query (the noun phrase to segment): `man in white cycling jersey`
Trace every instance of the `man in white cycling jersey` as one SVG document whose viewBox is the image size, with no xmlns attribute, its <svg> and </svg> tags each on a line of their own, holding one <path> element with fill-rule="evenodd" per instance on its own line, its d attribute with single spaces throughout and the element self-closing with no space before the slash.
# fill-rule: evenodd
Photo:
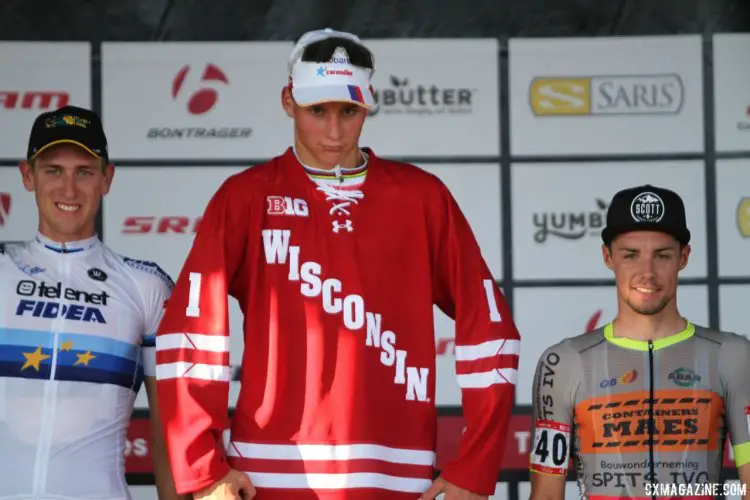
<svg viewBox="0 0 750 500">
<path fill-rule="evenodd" d="M 155 263 L 131 259 L 116 254 L 101 242 L 94 227 L 101 197 L 109 191 L 115 170 L 108 157 L 106 137 L 99 117 L 92 111 L 75 107 L 66 107 L 37 116 L 31 131 L 26 159 L 19 164 L 24 187 L 35 195 L 39 218 L 37 233 L 29 242 L 0 247 L 0 470 L 0 499 L 130 500 L 124 469 L 126 434 L 136 395 L 144 380 L 151 411 L 151 448 L 159 499 L 177 499 L 158 417 L 154 372 L 154 334 L 174 283 Z"/>
</svg>

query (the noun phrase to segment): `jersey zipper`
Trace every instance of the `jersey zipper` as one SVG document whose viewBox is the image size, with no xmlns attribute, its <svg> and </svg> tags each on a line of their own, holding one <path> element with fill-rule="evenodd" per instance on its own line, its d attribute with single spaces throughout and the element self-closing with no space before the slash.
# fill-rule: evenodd
<svg viewBox="0 0 750 500">
<path fill-rule="evenodd" d="M 654 413 L 654 364 L 653 341 L 648 339 L 649 359 L 649 423 L 648 427 L 649 447 L 649 469 L 652 487 L 655 483 L 654 450 L 654 430 L 655 426 Z M 655 500 L 656 496 L 652 495 L 652 500 Z"/>
<path fill-rule="evenodd" d="M 63 308 L 68 304 L 64 304 L 65 296 L 63 291 L 68 280 L 70 261 L 64 257 L 67 252 L 67 248 L 63 242 L 62 249 L 58 256 L 58 280 L 61 284 L 61 295 L 58 299 L 58 308 L 57 315 L 50 323 L 50 332 L 52 336 L 52 353 L 50 375 L 45 386 L 44 393 L 43 414 L 36 458 L 34 485 L 34 497 L 39 498 L 45 493 L 49 466 L 49 462 L 56 409 L 57 386 L 55 382 L 58 353 L 59 336 L 63 322 Z"/>
</svg>

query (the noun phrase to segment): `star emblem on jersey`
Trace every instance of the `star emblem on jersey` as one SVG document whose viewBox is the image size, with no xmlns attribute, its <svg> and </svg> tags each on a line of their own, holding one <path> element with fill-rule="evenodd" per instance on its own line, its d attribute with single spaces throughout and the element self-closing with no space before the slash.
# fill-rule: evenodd
<svg viewBox="0 0 750 500">
<path fill-rule="evenodd" d="M 40 366 L 41 362 L 47 359 L 51 358 L 51 355 L 43 354 L 42 351 L 42 347 L 38 346 L 34 352 L 30 353 L 22 353 L 26 360 L 21 369 L 22 371 L 30 367 L 34 368 L 37 372 L 40 371 Z"/>
<path fill-rule="evenodd" d="M 92 351 L 87 351 L 86 353 L 82 354 L 76 354 L 77 359 L 74 364 L 73 366 L 84 365 L 84 366 L 88 366 L 89 362 L 97 357 L 90 352 Z"/>
<path fill-rule="evenodd" d="M 658 222 L 663 218 L 665 211 L 665 207 L 663 201 L 659 196 L 652 192 L 643 192 L 636 196 L 631 203 L 630 212 L 634 221 L 644 223 L 654 223 Z"/>
</svg>

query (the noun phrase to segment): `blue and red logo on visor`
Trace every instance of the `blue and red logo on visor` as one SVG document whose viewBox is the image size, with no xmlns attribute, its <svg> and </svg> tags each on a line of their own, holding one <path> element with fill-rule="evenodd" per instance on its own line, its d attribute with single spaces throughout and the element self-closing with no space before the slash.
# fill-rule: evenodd
<svg viewBox="0 0 750 500">
<path fill-rule="evenodd" d="M 357 86 L 351 85 L 347 85 L 351 99 L 355 101 L 360 103 L 364 103 L 364 98 L 361 89 Z"/>
</svg>

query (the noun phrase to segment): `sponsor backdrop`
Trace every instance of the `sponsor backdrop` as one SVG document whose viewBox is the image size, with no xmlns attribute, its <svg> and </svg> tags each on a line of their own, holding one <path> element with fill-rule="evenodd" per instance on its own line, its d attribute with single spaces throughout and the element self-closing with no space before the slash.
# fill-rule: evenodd
<svg viewBox="0 0 750 500">
<path fill-rule="evenodd" d="M 366 125 L 362 142 L 384 156 L 410 161 L 438 175 L 451 189 L 472 224 L 487 261 L 510 302 L 523 339 L 514 416 L 510 426 L 504 466 L 494 499 L 527 497 L 531 383 L 537 358 L 550 343 L 600 327 L 616 314 L 616 296 L 610 272 L 602 263 L 600 234 L 610 198 L 619 189 L 647 182 L 671 188 L 684 196 L 694 246 L 690 262 L 682 274 L 679 304 L 683 313 L 696 323 L 750 334 L 746 313 L 750 282 L 750 67 L 745 63 L 750 47 L 750 35 L 736 35 L 569 39 L 453 40 L 371 40 L 378 64 L 374 84 L 378 103 Z M 156 261 L 175 278 L 179 272 L 208 199 L 227 176 L 282 152 L 294 140 L 291 123 L 278 104 L 291 42 L 223 43 L 2 43 L 0 50 L 0 160 L 0 241 L 22 241 L 35 232 L 36 212 L 33 196 L 24 190 L 15 165 L 25 152 L 28 130 L 36 113 L 67 103 L 93 107 L 102 113 L 118 169 L 111 193 L 105 198 L 99 227 L 104 241 L 122 255 Z M 436 309 L 437 401 L 440 411 L 438 466 L 453 454 L 462 431 L 461 396 L 454 378 L 453 322 Z M 144 394 L 139 395 L 126 449 L 128 476 L 136 499 L 155 498 L 148 443 L 148 405 Z M 239 365 L 242 345 L 240 312 L 231 299 L 232 365 Z M 571 480 L 567 496 L 578 496 Z M 233 382 L 232 404 L 239 389 Z M 737 474 L 728 466 L 729 479 Z"/>
</svg>

